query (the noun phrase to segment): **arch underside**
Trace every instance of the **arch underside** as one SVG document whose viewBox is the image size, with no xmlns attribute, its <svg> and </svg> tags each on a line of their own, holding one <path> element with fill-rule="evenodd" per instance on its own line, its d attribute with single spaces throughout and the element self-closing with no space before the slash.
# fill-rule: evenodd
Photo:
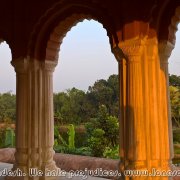
<svg viewBox="0 0 180 180">
<path fill-rule="evenodd" d="M 112 47 L 113 40 L 117 41 L 116 34 L 115 36 L 114 24 L 111 18 L 104 12 L 103 8 L 96 7 L 96 8 L 88 6 L 76 5 L 68 5 L 67 7 L 63 7 L 63 5 L 58 11 L 54 11 L 56 10 L 58 5 L 51 10 L 47 12 L 46 16 L 41 18 L 39 22 L 36 26 L 33 33 L 32 34 L 31 40 L 29 44 L 29 47 L 28 54 L 32 57 L 39 60 L 57 60 L 60 47 L 61 44 L 68 31 L 79 22 L 80 22 L 86 19 L 89 20 L 93 19 L 93 20 L 97 21 L 103 25 L 107 32 L 107 36 L 109 37 L 110 44 Z"/>
<path fill-rule="evenodd" d="M 176 33 L 178 29 L 178 25 L 180 21 L 180 6 L 178 6 L 175 11 L 175 13 L 173 17 L 171 19 L 171 23 L 168 30 L 169 30 L 169 33 L 168 40 L 171 42 L 175 45 L 176 37 Z"/>
<path fill-rule="evenodd" d="M 176 33 L 178 29 L 178 25 L 180 21 L 180 4 L 175 6 L 172 8 L 168 8 L 172 6 L 168 5 L 165 10 L 163 15 L 162 15 L 160 23 L 158 27 L 158 37 L 159 41 L 167 41 L 174 45 L 175 45 L 176 41 Z"/>
<path fill-rule="evenodd" d="M 113 43 L 118 44 L 118 32 L 116 32 L 116 23 L 111 15 L 107 13 L 107 6 L 106 8 L 101 4 L 87 2 L 81 3 L 68 3 L 61 1 L 48 10 L 39 20 L 34 29 L 31 35 L 28 48 L 28 56 L 29 56 L 38 60 L 58 60 L 58 53 L 60 49 L 61 44 L 68 31 L 79 22 L 83 21 L 84 19 L 88 19 L 88 20 L 92 19 L 97 21 L 102 24 L 105 29 L 106 29 L 109 40 L 111 47 L 113 47 Z M 177 6 L 175 12 L 173 7 L 167 16 L 172 18 L 169 21 L 165 15 L 169 4 L 167 4 L 162 15 L 159 21 L 159 25 L 157 25 L 158 37 L 159 40 L 165 40 L 175 44 L 175 36 L 177 29 L 177 25 L 180 20 L 180 6 Z M 164 28 L 166 23 L 166 28 Z"/>
</svg>

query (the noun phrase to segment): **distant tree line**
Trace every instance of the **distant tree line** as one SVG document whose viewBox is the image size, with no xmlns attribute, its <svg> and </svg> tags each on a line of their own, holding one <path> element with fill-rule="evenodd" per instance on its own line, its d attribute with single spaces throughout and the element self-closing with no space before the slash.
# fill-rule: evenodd
<svg viewBox="0 0 180 180">
<path fill-rule="evenodd" d="M 87 92 L 74 88 L 70 89 L 65 92 L 54 93 L 54 108 L 55 122 L 58 122 L 60 124 L 76 124 L 74 125 L 82 124 L 88 122 L 91 118 L 95 118 L 98 116 L 99 108 L 101 105 L 105 106 L 109 115 L 113 116 L 118 117 L 119 90 L 118 75 L 112 75 L 106 80 L 102 79 L 96 81 L 93 85 L 89 87 Z M 169 78 L 170 91 L 171 107 L 172 108 L 171 113 L 173 124 L 176 127 L 180 127 L 180 76 L 170 75 Z M 0 94 L 0 122 L 14 122 L 16 118 L 16 96 L 10 92 Z"/>
</svg>

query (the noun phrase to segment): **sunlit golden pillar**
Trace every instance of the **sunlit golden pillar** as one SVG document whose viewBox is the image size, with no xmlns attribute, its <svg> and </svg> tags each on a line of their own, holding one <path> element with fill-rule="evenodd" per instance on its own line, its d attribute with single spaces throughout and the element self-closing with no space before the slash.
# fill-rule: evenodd
<svg viewBox="0 0 180 180">
<path fill-rule="evenodd" d="M 158 79 L 159 75 L 159 68 L 158 47 L 157 39 L 155 38 L 151 38 L 153 39 L 147 39 L 145 45 L 145 50 L 143 54 L 143 60 L 144 58 L 143 64 L 144 74 L 143 72 L 144 86 L 144 113 L 146 124 L 146 128 L 147 134 L 146 138 L 147 152 L 147 166 L 149 170 L 153 167 L 159 169 L 160 167 L 161 155 L 161 123 L 159 120 L 159 116 L 161 116 L 159 112 L 160 103 L 159 100 L 159 83 Z"/>
<path fill-rule="evenodd" d="M 169 94 L 169 90 L 168 85 L 169 87 L 168 68 L 168 59 L 170 55 L 173 48 L 172 44 L 163 43 L 159 43 L 156 37 L 146 40 L 145 46 L 145 50 L 143 54 L 143 67 L 144 71 L 143 75 L 144 79 L 144 103 L 145 107 L 144 111 L 146 122 L 147 139 L 146 141 L 147 149 L 146 147 L 147 161 L 147 168 L 151 173 L 154 168 L 155 172 L 156 170 L 160 173 L 165 173 L 163 175 L 154 177 L 150 176 L 151 179 L 155 178 L 161 180 L 173 179 L 172 177 L 164 175 L 172 169 L 173 148 L 172 133 L 172 129 L 170 113 Z"/>
<path fill-rule="evenodd" d="M 172 133 L 171 124 L 169 120 L 168 104 L 167 99 L 168 97 L 166 93 L 166 89 L 168 85 L 164 86 L 167 81 L 162 80 L 162 64 L 166 66 L 163 58 L 163 63 L 162 61 L 162 57 L 159 56 L 159 52 L 163 53 L 163 57 L 166 54 L 160 50 L 158 41 L 156 37 L 147 39 L 145 49 L 143 56 L 144 61 L 143 65 L 144 69 L 144 92 L 146 95 L 144 100 L 145 106 L 146 128 L 148 133 L 147 140 L 147 166 L 149 171 L 156 170 L 162 173 L 164 172 L 164 176 L 155 177 L 161 180 L 173 179 L 171 177 L 165 175 L 171 169 L 172 149 L 171 143 Z M 150 177 L 153 179 L 154 177 Z M 168 77 L 168 72 L 167 75 Z"/>
<path fill-rule="evenodd" d="M 120 42 L 119 46 L 123 50 L 126 61 L 126 87 L 125 91 L 126 96 L 125 111 L 126 115 L 125 116 L 125 127 L 124 129 L 125 133 L 124 137 L 125 145 L 125 169 L 142 169 L 146 167 L 146 136 L 144 116 L 143 105 L 144 107 L 143 96 L 143 87 L 142 64 L 142 55 L 145 44 L 144 39 L 134 39 L 132 40 L 127 40 L 123 42 Z M 127 180 L 130 177 L 126 177 Z"/>
<path fill-rule="evenodd" d="M 162 64 L 167 76 L 167 65 L 164 61 L 168 54 L 163 54 L 161 58 L 159 56 L 159 47 L 157 38 L 148 39 L 147 36 L 143 38 L 137 38 L 120 42 L 117 47 L 113 51 L 119 63 L 120 98 L 120 139 L 121 139 L 120 146 L 121 150 L 120 151 L 121 164 L 120 169 L 125 176 L 121 179 L 127 179 L 158 180 L 164 180 L 171 179 L 171 177 L 165 176 L 159 176 L 153 173 L 161 173 L 166 172 L 171 169 L 172 149 L 172 142 L 170 118 L 167 111 L 168 109 L 168 101 L 165 100 L 168 96 L 166 88 L 168 87 L 167 81 L 162 79 Z M 137 170 L 141 173 L 145 173 L 145 176 L 128 176 L 126 170 Z"/>
</svg>

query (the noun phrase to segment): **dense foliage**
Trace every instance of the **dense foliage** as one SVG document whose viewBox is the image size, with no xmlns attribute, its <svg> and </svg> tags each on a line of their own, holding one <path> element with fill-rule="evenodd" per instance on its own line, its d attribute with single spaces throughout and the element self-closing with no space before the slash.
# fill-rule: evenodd
<svg viewBox="0 0 180 180">
<path fill-rule="evenodd" d="M 70 89 L 65 92 L 55 93 L 54 96 L 54 107 L 55 119 L 61 124 L 70 124 L 72 123 L 77 125 L 78 124 L 89 122 L 90 118 L 93 118 L 97 116 L 98 110 L 100 105 L 104 105 L 107 107 L 108 113 L 112 115 L 117 117 L 118 115 L 118 79 L 117 75 L 111 75 L 108 79 L 107 81 L 102 79 L 95 82 L 93 86 L 90 86 L 87 92 L 82 91 L 75 88 Z"/>
<path fill-rule="evenodd" d="M 174 75 L 170 75 L 169 78 L 169 82 L 170 86 L 173 86 L 180 87 L 180 76 Z"/>
<path fill-rule="evenodd" d="M 89 155 L 97 157 L 109 157 L 113 158 L 112 154 L 116 152 L 117 152 L 117 156 L 115 157 L 118 157 L 118 143 L 119 125 L 118 120 L 115 116 L 110 116 L 105 105 L 100 105 L 99 110 L 96 118 L 91 118 L 89 122 L 84 125 L 85 130 L 81 133 L 83 138 L 81 140 L 84 144 L 80 147 L 75 147 L 75 141 L 77 141 L 74 125 L 71 124 L 67 126 L 67 130 L 68 129 L 64 135 L 60 129 L 58 131 L 58 127 L 62 127 L 61 126 L 55 125 L 55 144 L 54 148 L 57 152 L 78 154 Z M 113 149 L 113 152 L 110 151 Z"/>
<path fill-rule="evenodd" d="M 171 114 L 173 126 L 180 128 L 180 86 L 170 86 L 170 92 L 171 108 Z"/>
<path fill-rule="evenodd" d="M 0 129 L 0 148 L 13 147 L 15 146 L 15 134 L 14 130 L 8 127 L 7 127 L 3 129 Z"/>
<path fill-rule="evenodd" d="M 11 92 L 6 92 L 8 93 L 0 94 L 0 123 L 5 122 L 14 122 L 16 118 L 16 97 L 13 93 L 12 95 Z"/>
</svg>

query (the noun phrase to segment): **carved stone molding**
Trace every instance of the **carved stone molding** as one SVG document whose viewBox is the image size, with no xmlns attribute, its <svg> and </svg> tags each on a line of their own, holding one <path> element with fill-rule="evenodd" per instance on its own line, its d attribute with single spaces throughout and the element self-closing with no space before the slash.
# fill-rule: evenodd
<svg viewBox="0 0 180 180">
<path fill-rule="evenodd" d="M 50 60 L 41 61 L 35 60 L 31 61 L 30 59 L 26 58 L 20 58 L 16 59 L 12 61 L 11 62 L 12 66 L 14 67 L 16 72 L 19 73 L 25 73 L 29 71 L 29 70 L 36 71 L 40 69 L 48 70 L 49 71 L 54 72 L 54 70 L 58 63 L 57 61 L 48 61 Z"/>
<path fill-rule="evenodd" d="M 140 63 L 142 59 L 141 60 L 142 53 L 144 49 L 145 41 L 146 43 L 146 38 L 141 39 L 139 38 L 137 39 L 133 39 L 124 41 L 119 43 L 119 48 L 122 52 L 120 53 L 118 53 L 121 52 L 116 50 L 117 53 L 116 54 L 116 59 L 119 59 L 124 58 L 126 60 L 126 64 L 135 63 Z"/>
<path fill-rule="evenodd" d="M 28 60 L 25 58 L 18 58 L 20 59 L 16 59 L 12 61 L 11 62 L 12 65 L 15 69 L 16 73 L 26 73 L 28 68 Z"/>
<path fill-rule="evenodd" d="M 42 62 L 42 66 L 43 64 L 44 69 L 49 71 L 54 72 L 56 65 L 57 67 L 58 61 L 51 61 L 45 60 L 45 62 Z"/>
</svg>

